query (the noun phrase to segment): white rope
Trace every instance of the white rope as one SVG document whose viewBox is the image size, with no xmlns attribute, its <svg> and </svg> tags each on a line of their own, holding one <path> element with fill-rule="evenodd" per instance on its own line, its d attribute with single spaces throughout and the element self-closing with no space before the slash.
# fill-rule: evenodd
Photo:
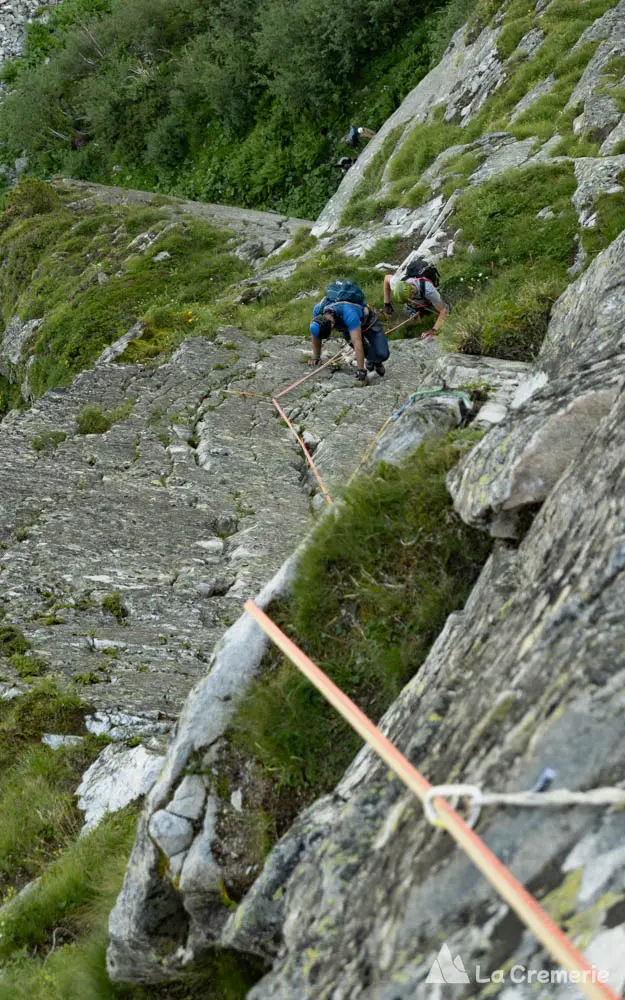
<svg viewBox="0 0 625 1000">
<path fill-rule="evenodd" d="M 625 806 L 625 790 L 617 787 L 604 787 L 582 792 L 575 792 L 565 789 L 541 792 L 531 791 L 512 793 L 485 793 L 475 785 L 452 784 L 446 785 L 432 786 L 425 794 L 423 803 L 425 816 L 432 825 L 437 826 L 441 825 L 433 800 L 437 797 L 448 798 L 456 809 L 459 799 L 469 799 L 470 812 L 466 822 L 472 829 L 478 821 L 482 807 L 492 805 L 535 808 L 540 807 L 554 807 L 558 808 L 576 805 L 601 807 L 606 806 Z"/>
</svg>

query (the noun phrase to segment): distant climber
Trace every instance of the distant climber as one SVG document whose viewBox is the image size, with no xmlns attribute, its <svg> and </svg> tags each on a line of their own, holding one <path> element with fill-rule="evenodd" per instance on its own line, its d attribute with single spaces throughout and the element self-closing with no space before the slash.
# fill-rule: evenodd
<svg viewBox="0 0 625 1000">
<path fill-rule="evenodd" d="M 422 335 L 422 340 L 429 340 L 437 335 L 450 310 L 438 291 L 440 276 L 436 267 L 419 257 L 409 264 L 401 280 L 394 285 L 390 274 L 384 277 L 384 312 L 391 316 L 395 311 L 390 298 L 404 304 L 408 312 L 419 320 L 424 312 L 434 312 L 438 314 L 433 327 Z"/>
<path fill-rule="evenodd" d="M 377 134 L 370 129 L 365 127 L 357 127 L 352 124 L 351 123 L 348 132 L 344 137 L 343 140 L 346 144 L 353 148 L 358 148 L 361 144 L 362 139 L 371 139 Z"/>
<path fill-rule="evenodd" d="M 354 377 L 360 382 L 366 382 L 368 372 L 375 371 L 381 378 L 385 373 L 384 363 L 388 358 L 390 353 L 387 339 L 375 312 L 366 303 L 364 294 L 357 284 L 347 281 L 337 281 L 328 286 L 325 298 L 313 307 L 313 319 L 309 328 L 312 341 L 312 357 L 308 363 L 314 366 L 320 364 L 322 342 L 330 337 L 333 329 L 337 329 L 346 341 L 353 346 L 357 366 Z"/>
<path fill-rule="evenodd" d="M 345 174 L 356 161 L 348 156 L 343 156 L 333 165 L 339 169 Z"/>
</svg>

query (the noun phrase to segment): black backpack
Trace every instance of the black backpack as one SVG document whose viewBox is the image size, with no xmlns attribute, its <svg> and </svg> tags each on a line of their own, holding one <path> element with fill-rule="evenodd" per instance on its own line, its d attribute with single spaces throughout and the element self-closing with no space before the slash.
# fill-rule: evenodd
<svg viewBox="0 0 625 1000">
<path fill-rule="evenodd" d="M 403 277 L 403 281 L 410 278 L 425 278 L 433 283 L 437 288 L 440 282 L 440 275 L 435 265 L 429 263 L 422 258 L 417 258 L 408 264 Z"/>
</svg>

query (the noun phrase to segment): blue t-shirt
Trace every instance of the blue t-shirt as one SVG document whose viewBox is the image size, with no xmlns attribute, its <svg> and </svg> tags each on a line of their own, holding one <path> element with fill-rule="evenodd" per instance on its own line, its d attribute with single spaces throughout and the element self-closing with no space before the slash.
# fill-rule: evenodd
<svg viewBox="0 0 625 1000">
<path fill-rule="evenodd" d="M 355 304 L 349 303 L 336 303 L 325 307 L 331 308 L 335 316 L 335 328 L 348 340 L 350 336 L 350 333 L 362 325 L 362 321 L 364 312 L 364 308 Z M 316 304 L 313 310 L 313 319 L 319 316 L 322 312 L 322 302 Z M 318 338 L 318 334 L 311 329 L 312 335 Z"/>
</svg>

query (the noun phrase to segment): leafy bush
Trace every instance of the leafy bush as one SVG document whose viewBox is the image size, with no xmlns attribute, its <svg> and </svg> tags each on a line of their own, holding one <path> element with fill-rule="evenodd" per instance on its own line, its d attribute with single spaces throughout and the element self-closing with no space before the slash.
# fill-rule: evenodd
<svg viewBox="0 0 625 1000">
<path fill-rule="evenodd" d="M 419 8 L 404 0 L 235 0 L 182 0 L 71 0 L 52 12 L 46 24 L 31 24 L 26 58 L 3 72 L 13 88 L 0 107 L 0 141 L 8 162 L 27 148 L 34 170 L 45 175 L 58 170 L 79 178 L 118 182 L 212 200 L 279 209 L 305 217 L 314 217 L 341 180 L 333 164 L 351 118 L 378 128 L 429 68 L 432 39 L 444 46 L 456 22 L 442 20 L 435 0 L 425 0 Z M 473 0 L 451 0 L 455 16 Z"/>
<path fill-rule="evenodd" d="M 58 210 L 60 203 L 59 197 L 50 185 L 36 178 L 26 177 L 9 193 L 6 204 L 6 213 L 12 218 L 29 218 L 36 215 L 48 214 Z"/>
</svg>

